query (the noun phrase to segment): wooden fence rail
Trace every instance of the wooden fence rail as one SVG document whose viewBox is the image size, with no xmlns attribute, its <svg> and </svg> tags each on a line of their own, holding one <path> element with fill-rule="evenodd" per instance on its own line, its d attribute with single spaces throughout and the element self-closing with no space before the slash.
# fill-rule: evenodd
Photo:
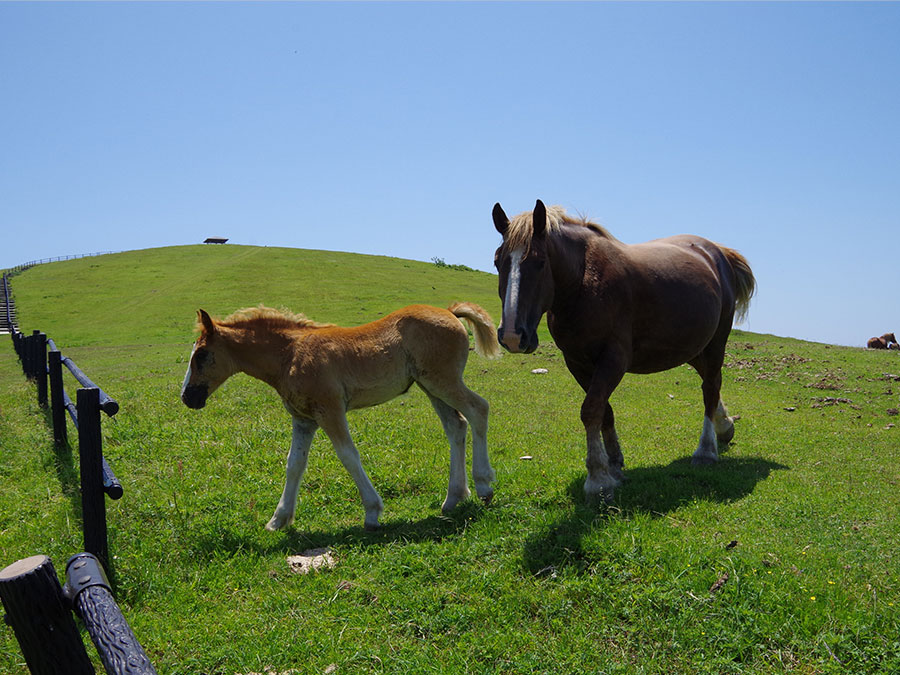
<svg viewBox="0 0 900 675">
<path fill-rule="evenodd" d="M 99 560 L 89 553 L 81 553 L 70 558 L 66 566 L 66 585 L 62 588 L 50 557 L 38 555 L 17 561 L 0 571 L 0 595 L 8 624 L 13 628 L 31 675 L 86 675 L 96 673 L 73 619 L 73 612 L 82 621 L 96 648 L 104 668 L 109 675 L 157 675 L 155 670 L 113 597 L 105 571 Z"/>
</svg>

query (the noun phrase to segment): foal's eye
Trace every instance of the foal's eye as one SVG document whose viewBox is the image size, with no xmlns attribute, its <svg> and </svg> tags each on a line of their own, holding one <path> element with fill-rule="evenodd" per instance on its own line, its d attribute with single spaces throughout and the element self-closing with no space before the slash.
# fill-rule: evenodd
<svg viewBox="0 0 900 675">
<path fill-rule="evenodd" d="M 202 368 L 206 361 L 208 360 L 209 354 L 206 350 L 201 349 L 196 352 L 194 356 L 195 364 L 198 370 Z"/>
</svg>

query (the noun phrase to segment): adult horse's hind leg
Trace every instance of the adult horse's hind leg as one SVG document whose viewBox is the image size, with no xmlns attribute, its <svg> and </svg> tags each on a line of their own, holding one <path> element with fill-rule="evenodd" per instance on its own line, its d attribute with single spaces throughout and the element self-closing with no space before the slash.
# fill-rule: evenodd
<svg viewBox="0 0 900 675">
<path fill-rule="evenodd" d="M 618 436 L 614 424 L 614 414 L 611 406 L 607 402 L 606 410 L 603 418 L 602 433 L 603 442 L 608 456 L 610 473 L 614 478 L 620 482 L 624 480 L 624 457 L 620 447 Z"/>
<path fill-rule="evenodd" d="M 728 414 L 723 402 L 720 397 L 713 421 L 717 439 L 721 443 L 728 443 L 734 438 L 734 421 Z"/>
<path fill-rule="evenodd" d="M 704 406 L 704 421 L 699 444 L 692 458 L 692 464 L 699 465 L 715 463 L 718 459 L 718 442 L 727 443 L 733 438 L 734 432 L 733 420 L 728 415 L 720 396 L 722 378 L 721 369 L 724 358 L 724 343 L 720 349 L 711 348 L 712 354 L 706 353 L 691 363 L 703 380 L 702 387 Z"/>
<path fill-rule="evenodd" d="M 291 524 L 294 518 L 299 485 L 306 470 L 310 445 L 318 426 L 314 421 L 295 417 L 293 421 L 292 441 L 287 460 L 286 473 L 286 481 L 282 495 L 272 517 L 265 527 L 271 531 L 279 530 Z"/>
</svg>

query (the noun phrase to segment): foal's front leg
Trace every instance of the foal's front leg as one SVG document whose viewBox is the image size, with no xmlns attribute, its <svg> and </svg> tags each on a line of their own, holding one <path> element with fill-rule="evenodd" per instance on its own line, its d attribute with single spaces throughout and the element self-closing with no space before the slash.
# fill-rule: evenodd
<svg viewBox="0 0 900 675">
<path fill-rule="evenodd" d="M 383 503 L 362 466 L 358 451 L 351 438 L 344 410 L 330 410 L 320 421 L 321 426 L 330 439 L 341 462 L 355 482 L 365 509 L 364 525 L 366 529 L 373 530 L 380 527 L 379 519 L 383 509 Z"/>
<path fill-rule="evenodd" d="M 273 516 L 267 524 L 266 529 L 272 531 L 278 530 L 290 525 L 294 518 L 299 485 L 307 466 L 310 446 L 318 425 L 312 420 L 294 417 L 293 421 L 292 440 L 287 460 L 285 486 L 282 494 Z"/>
</svg>

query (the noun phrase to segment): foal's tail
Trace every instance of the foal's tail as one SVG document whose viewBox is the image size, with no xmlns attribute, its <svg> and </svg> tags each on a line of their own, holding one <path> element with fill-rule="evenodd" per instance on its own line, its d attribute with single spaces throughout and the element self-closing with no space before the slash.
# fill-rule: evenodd
<svg viewBox="0 0 900 675">
<path fill-rule="evenodd" d="M 734 273 L 735 293 L 736 304 L 735 309 L 735 320 L 739 323 L 745 320 L 749 309 L 750 300 L 756 289 L 756 281 L 749 264 L 745 257 L 735 250 L 719 245 L 723 253 L 730 264 Z"/>
<path fill-rule="evenodd" d="M 448 310 L 468 325 L 472 330 L 474 335 L 476 352 L 482 356 L 491 359 L 498 358 L 501 353 L 496 329 L 490 316 L 484 309 L 474 303 L 464 302 L 459 302 L 451 305 Z"/>
</svg>

